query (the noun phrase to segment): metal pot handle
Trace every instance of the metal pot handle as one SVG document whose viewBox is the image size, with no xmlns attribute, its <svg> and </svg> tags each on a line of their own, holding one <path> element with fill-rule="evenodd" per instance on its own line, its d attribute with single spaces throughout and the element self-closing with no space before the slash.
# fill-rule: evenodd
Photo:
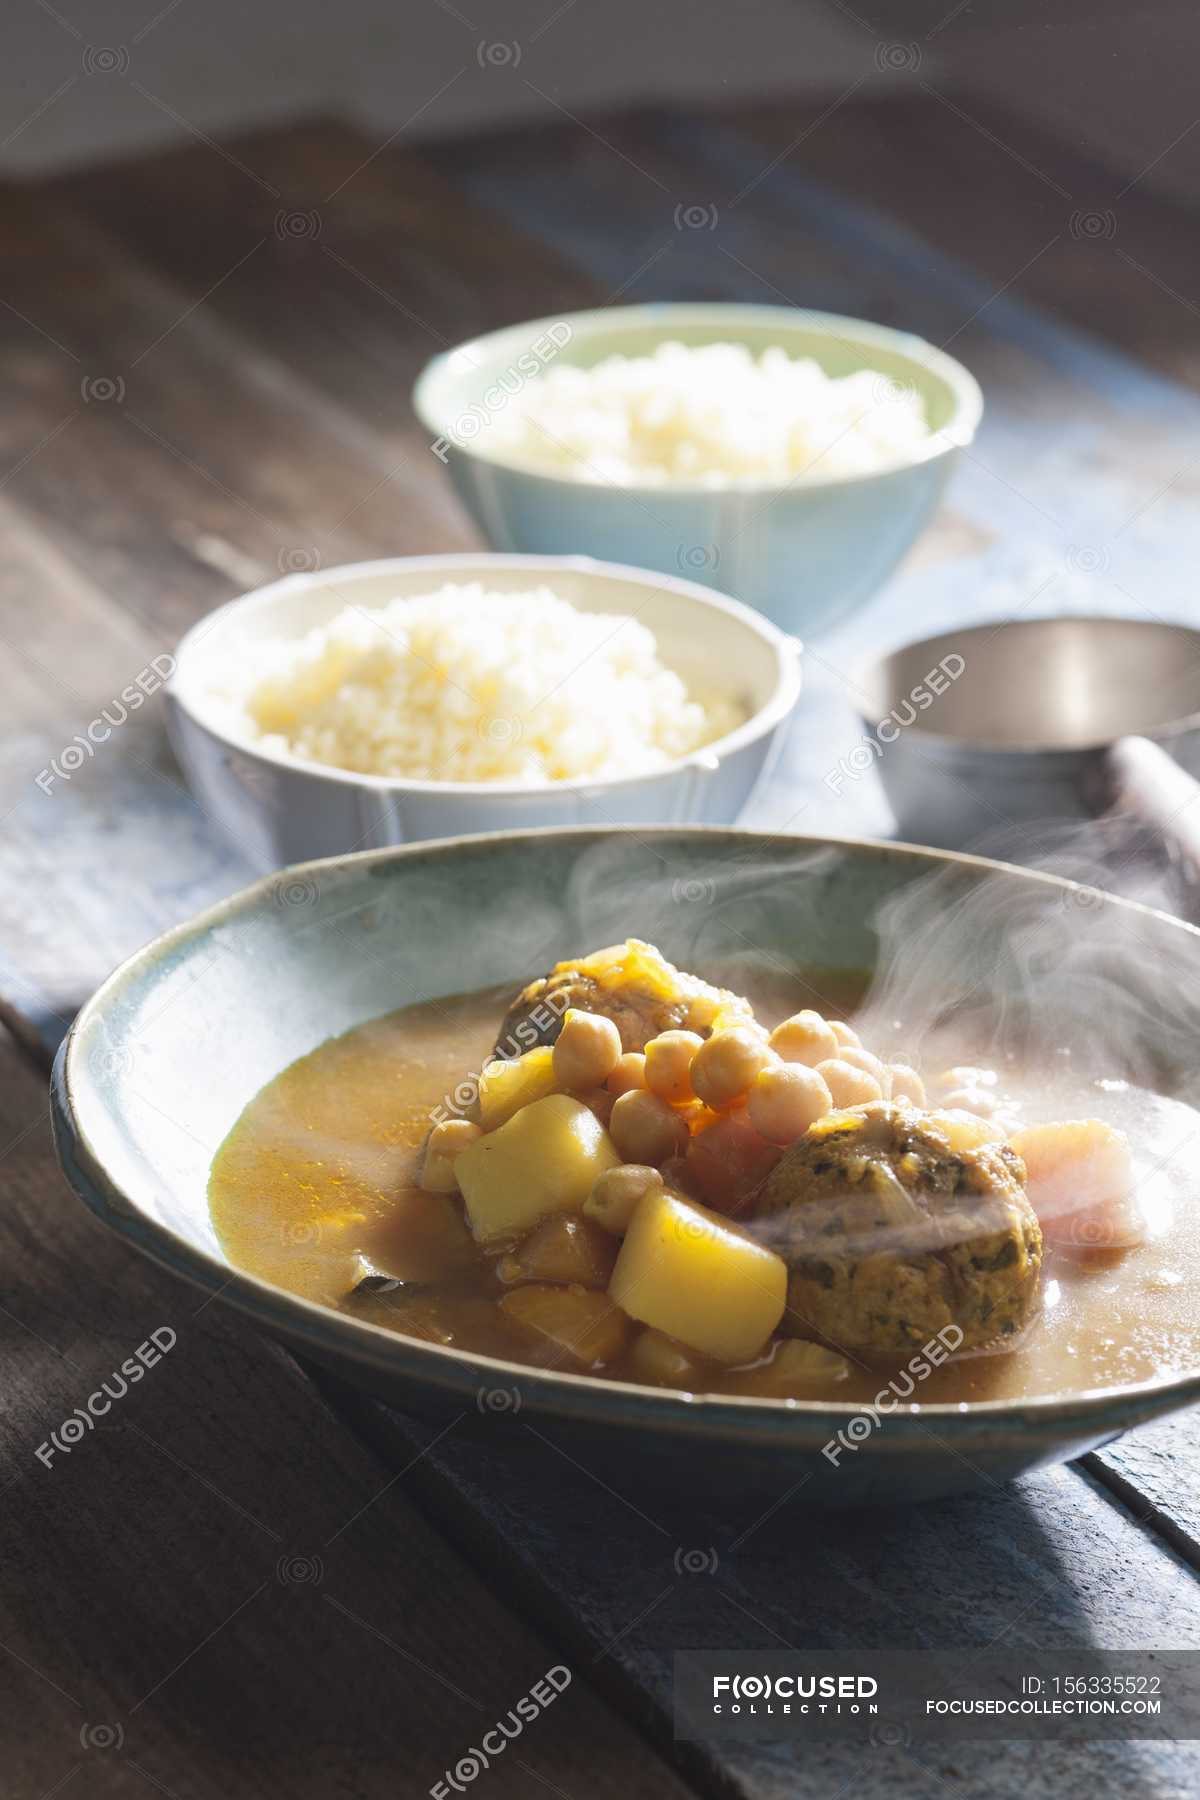
<svg viewBox="0 0 1200 1800">
<path fill-rule="evenodd" d="M 1160 745 L 1142 736 L 1129 736 L 1116 741 L 1107 753 L 1112 813 L 1131 818 L 1166 855 L 1181 887 L 1188 917 L 1200 918 L 1200 798 L 1200 783 L 1182 769 Z"/>
</svg>

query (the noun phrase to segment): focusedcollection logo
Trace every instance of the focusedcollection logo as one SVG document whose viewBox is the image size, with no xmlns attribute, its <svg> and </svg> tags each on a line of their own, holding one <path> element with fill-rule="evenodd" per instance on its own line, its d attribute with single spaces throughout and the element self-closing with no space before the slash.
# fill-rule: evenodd
<svg viewBox="0 0 1200 1800">
<path fill-rule="evenodd" d="M 571 340 L 573 333 L 569 323 L 560 320 L 553 323 L 473 400 L 455 418 L 445 434 L 435 440 L 431 448 L 437 459 L 446 465 L 452 449 L 468 444 L 478 437 L 524 388 L 530 378 L 537 375 Z M 488 48 L 494 51 L 507 49 L 505 45 L 493 45 Z M 468 360 L 464 367 L 469 368 L 474 365 Z"/>
<path fill-rule="evenodd" d="M 871 1675 L 843 1672 L 822 1672 L 804 1670 L 793 1672 L 718 1672 L 711 1675 L 710 1706 L 712 1718 L 736 1720 L 818 1716 L 826 1722 L 843 1717 L 851 1720 L 866 1719 L 878 1715 L 878 1681 Z"/>
<path fill-rule="evenodd" d="M 888 746 L 895 742 L 908 727 L 915 723 L 919 713 L 927 711 L 965 671 L 966 661 L 958 652 L 950 652 L 915 685 L 904 702 L 899 703 L 826 772 L 823 780 L 833 793 L 840 795 L 847 780 L 858 780 L 881 760 Z"/>
<path fill-rule="evenodd" d="M 35 1455 L 49 1469 L 56 1454 L 68 1455 L 111 1409 L 114 1402 L 119 1402 L 138 1381 L 176 1345 L 177 1335 L 173 1329 L 164 1325 L 155 1329 L 119 1367 L 36 1448 Z"/>
<path fill-rule="evenodd" d="M 573 1678 L 570 1669 L 563 1665 L 555 1665 L 549 1669 L 511 1709 L 481 1736 L 478 1745 L 471 1745 L 429 1789 L 430 1800 L 448 1800 L 451 1792 L 462 1794 L 525 1731 L 569 1686 Z"/>
<path fill-rule="evenodd" d="M 844 1452 L 857 1450 L 881 1425 L 885 1416 L 895 1412 L 898 1406 L 911 1397 L 916 1387 L 961 1346 L 964 1334 L 955 1323 L 942 1328 L 875 1397 L 872 1403 L 859 1409 L 822 1448 L 822 1454 L 837 1468 Z"/>
<path fill-rule="evenodd" d="M 511 1061 L 546 1041 L 553 1027 L 570 1006 L 569 993 L 560 991 L 551 993 L 538 1000 L 524 1017 L 519 1018 L 511 1032 L 497 1044 L 490 1061 L 494 1063 Z M 480 1072 L 466 1076 L 429 1114 L 431 1125 L 439 1125 L 448 1119 L 466 1117 L 479 1100 Z"/>
<path fill-rule="evenodd" d="M 175 668 L 175 659 L 167 652 L 156 657 L 115 697 L 35 777 L 35 784 L 49 795 L 58 781 L 69 782 L 75 773 L 95 757 L 97 748 L 111 739 L 114 733 L 169 679 Z"/>
<path fill-rule="evenodd" d="M 1200 1686 L 1200 1652 L 1156 1649 L 1130 1653 L 1088 1650 L 982 1649 L 964 1659 L 960 1650 L 872 1649 L 848 1653 L 793 1647 L 789 1652 L 712 1650 L 675 1651 L 673 1706 L 676 1739 L 688 1741 L 849 1740 L 886 1749 L 904 1748 L 917 1738 L 947 1742 L 1018 1737 L 1079 1741 L 1090 1717 L 1104 1721 L 1094 1729 L 1098 1738 L 1196 1736 Z"/>
</svg>

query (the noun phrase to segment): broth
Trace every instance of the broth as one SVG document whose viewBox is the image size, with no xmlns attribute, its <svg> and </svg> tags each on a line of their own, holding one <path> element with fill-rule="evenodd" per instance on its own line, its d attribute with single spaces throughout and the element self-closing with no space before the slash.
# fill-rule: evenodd
<svg viewBox="0 0 1200 1800">
<path fill-rule="evenodd" d="M 428 1195 L 418 1187 L 421 1152 L 434 1108 L 488 1058 L 511 988 L 423 1003 L 364 1024 L 293 1063 L 251 1101 L 213 1161 L 209 1200 L 217 1233 L 231 1263 L 296 1294 L 402 1333 L 540 1367 L 574 1366 L 531 1346 L 529 1335 L 494 1304 L 507 1289 L 498 1274 L 499 1257 L 476 1248 L 466 1234 L 454 1273 L 444 1274 L 446 1208 L 459 1209 L 457 1196 Z M 1015 1349 L 954 1357 L 922 1380 L 920 1402 L 953 1404 L 1079 1392 L 1190 1370 L 1200 1361 L 1200 1324 L 1194 1299 L 1200 1285 L 1200 1247 L 1194 1227 L 1195 1160 L 1200 1153 L 1200 1114 L 1184 1104 L 1075 1068 L 1065 1056 L 1050 1067 L 1022 1073 L 1000 1064 L 1000 1088 L 1023 1122 L 1098 1116 L 1126 1131 L 1133 1146 L 1147 1233 L 1144 1243 L 1126 1252 L 1045 1250 L 1041 1313 Z M 854 1403 L 873 1399 L 889 1376 L 887 1365 L 857 1361 L 849 1378 L 805 1395 Z M 759 1017 L 770 1024 L 813 1001 L 813 984 L 788 980 L 752 994 Z M 862 982 L 820 974 L 820 1004 L 832 1018 L 850 1013 Z M 389 1293 L 349 1297 L 365 1257 L 380 1271 L 416 1285 Z M 697 1387 L 706 1392 L 746 1392 L 744 1376 L 709 1362 Z M 967 1061 L 962 1045 L 946 1045 L 940 1057 L 925 1044 L 927 1068 Z M 634 1380 L 627 1352 L 601 1372 Z M 435 1256 L 440 1278 L 428 1283 Z"/>
</svg>

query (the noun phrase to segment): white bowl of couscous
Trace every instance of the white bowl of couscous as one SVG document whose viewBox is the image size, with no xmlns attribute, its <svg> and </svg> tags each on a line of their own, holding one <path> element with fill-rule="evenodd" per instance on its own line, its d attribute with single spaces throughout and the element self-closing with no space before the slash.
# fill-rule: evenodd
<svg viewBox="0 0 1200 1800">
<path fill-rule="evenodd" d="M 722 303 L 675 303 L 611 307 L 531 321 L 478 337 L 432 359 L 414 387 L 414 407 L 460 496 L 492 545 L 500 551 L 589 555 L 697 578 L 759 609 L 785 630 L 808 638 L 834 625 L 875 594 L 931 517 L 961 449 L 971 443 L 983 412 L 981 390 L 964 366 L 912 333 L 800 308 Z"/>
<path fill-rule="evenodd" d="M 183 637 L 167 692 L 169 732 L 191 789 L 207 813 L 259 867 L 476 831 L 568 825 L 733 823 L 773 759 L 800 691 L 800 645 L 748 608 L 689 581 L 580 558 L 463 554 L 381 560 L 287 577 L 219 607 Z"/>
</svg>

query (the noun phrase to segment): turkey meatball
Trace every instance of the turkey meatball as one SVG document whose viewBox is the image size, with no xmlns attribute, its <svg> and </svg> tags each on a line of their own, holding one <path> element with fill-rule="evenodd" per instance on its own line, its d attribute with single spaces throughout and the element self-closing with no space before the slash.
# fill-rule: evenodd
<svg viewBox="0 0 1200 1800">
<path fill-rule="evenodd" d="M 1027 1324 L 1037 1308 L 1043 1236 L 1025 1190 L 1025 1168 L 1019 1156 L 1003 1142 L 956 1150 L 938 1124 L 906 1103 L 881 1101 L 825 1115 L 792 1145 L 769 1176 L 757 1202 L 756 1226 L 790 1265 L 788 1303 L 781 1329 L 801 1337 L 814 1337 L 871 1360 L 912 1350 L 951 1325 L 962 1331 L 961 1349 L 1002 1348 Z"/>
</svg>

